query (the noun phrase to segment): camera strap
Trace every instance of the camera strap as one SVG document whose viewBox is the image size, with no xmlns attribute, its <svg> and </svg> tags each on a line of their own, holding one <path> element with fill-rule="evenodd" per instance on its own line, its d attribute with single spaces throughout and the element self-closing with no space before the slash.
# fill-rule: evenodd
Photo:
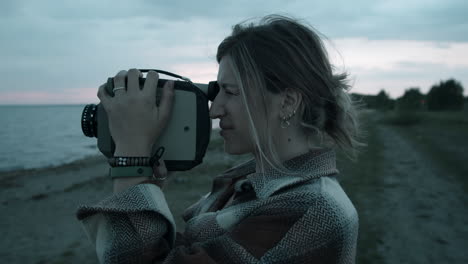
<svg viewBox="0 0 468 264">
<path fill-rule="evenodd" d="M 159 73 L 163 74 L 180 79 L 184 81 L 186 81 L 192 83 L 192 82 L 188 77 L 184 77 L 180 75 L 166 71 L 162 70 L 154 69 L 140 69 L 139 68 L 140 72 L 144 72 L 155 71 Z"/>
</svg>

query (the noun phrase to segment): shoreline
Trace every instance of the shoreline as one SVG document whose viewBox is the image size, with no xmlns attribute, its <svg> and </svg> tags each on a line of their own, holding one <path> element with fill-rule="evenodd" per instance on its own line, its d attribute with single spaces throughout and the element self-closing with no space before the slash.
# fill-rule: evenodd
<svg viewBox="0 0 468 264">
<path fill-rule="evenodd" d="M 29 175 L 39 174 L 46 173 L 50 173 L 54 172 L 55 173 L 64 172 L 70 170 L 83 168 L 85 166 L 91 166 L 103 162 L 107 162 L 107 158 L 102 154 L 97 155 L 92 155 L 81 158 L 74 161 L 58 165 L 51 165 L 43 167 L 36 168 L 22 169 L 16 169 L 4 171 L 0 171 L 0 181 L 6 180 L 15 177 L 19 177 Z"/>
</svg>

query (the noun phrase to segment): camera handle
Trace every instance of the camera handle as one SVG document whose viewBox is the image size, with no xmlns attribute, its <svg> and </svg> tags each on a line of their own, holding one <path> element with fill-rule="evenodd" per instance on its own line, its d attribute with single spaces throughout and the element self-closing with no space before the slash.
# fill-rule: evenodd
<svg viewBox="0 0 468 264">
<path fill-rule="evenodd" d="M 193 83 L 189 78 L 181 76 L 180 75 L 169 72 L 163 70 L 153 69 L 138 69 L 142 72 L 146 73 L 149 71 L 155 71 L 159 73 L 167 75 L 172 77 L 177 78 L 190 83 L 199 88 L 208 99 L 209 100 L 213 102 L 220 89 L 219 85 L 218 85 L 217 81 L 212 81 L 207 84 Z"/>
<path fill-rule="evenodd" d="M 189 78 L 185 77 L 169 72 L 161 70 L 153 69 L 138 69 L 142 72 L 156 71 L 156 72 L 160 73 L 173 77 L 186 81 L 192 83 L 192 82 Z"/>
</svg>

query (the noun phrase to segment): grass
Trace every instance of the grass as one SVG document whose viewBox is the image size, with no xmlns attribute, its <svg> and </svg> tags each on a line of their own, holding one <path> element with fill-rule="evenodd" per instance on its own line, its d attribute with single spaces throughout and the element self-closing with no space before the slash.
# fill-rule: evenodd
<svg viewBox="0 0 468 264">
<path fill-rule="evenodd" d="M 366 143 L 369 145 L 363 149 L 356 162 L 352 162 L 341 152 L 337 152 L 337 166 L 340 172 L 339 182 L 357 209 L 359 216 L 359 234 L 358 239 L 356 263 L 366 264 L 367 263 L 379 263 L 383 262 L 382 256 L 377 252 L 377 245 L 381 242 L 382 226 L 378 225 L 379 220 L 379 216 L 375 214 L 373 208 L 377 208 L 381 206 L 382 199 L 381 194 L 384 186 L 382 177 L 380 177 L 384 162 L 382 154 L 383 150 L 383 143 L 381 138 L 379 138 L 377 133 L 375 123 L 372 121 L 362 126 L 368 132 Z M 371 113 L 363 115 L 363 120 L 372 120 Z"/>
<path fill-rule="evenodd" d="M 453 126 L 464 125 L 468 125 L 468 109 L 464 111 L 442 111 L 438 112 L 424 111 L 409 111 L 399 110 L 384 112 L 381 121 L 382 123 L 391 125 L 400 126 L 410 126 L 422 124 L 431 124 L 444 126 L 446 125 Z"/>
<path fill-rule="evenodd" d="M 387 112 L 380 122 L 391 125 L 400 126 L 411 126 L 416 125 L 422 122 L 424 118 L 423 117 L 419 112 L 405 111 L 390 111 L 392 112 Z"/>
</svg>

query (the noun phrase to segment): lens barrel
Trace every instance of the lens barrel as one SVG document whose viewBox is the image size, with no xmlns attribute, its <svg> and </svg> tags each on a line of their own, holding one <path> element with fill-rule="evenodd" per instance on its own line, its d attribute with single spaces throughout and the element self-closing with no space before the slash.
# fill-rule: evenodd
<svg viewBox="0 0 468 264">
<path fill-rule="evenodd" d="M 93 104 L 89 104 L 84 107 L 82 114 L 81 123 L 83 134 L 88 137 L 97 137 L 97 105 Z"/>
</svg>

